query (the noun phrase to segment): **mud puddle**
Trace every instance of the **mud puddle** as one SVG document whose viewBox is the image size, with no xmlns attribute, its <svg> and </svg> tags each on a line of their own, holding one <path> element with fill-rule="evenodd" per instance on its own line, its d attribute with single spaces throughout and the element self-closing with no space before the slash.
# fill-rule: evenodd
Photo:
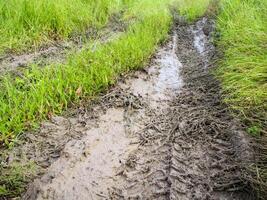
<svg viewBox="0 0 267 200">
<path fill-rule="evenodd" d="M 28 142 L 24 144 L 20 152 L 28 152 L 26 156 L 34 161 L 45 170 L 43 175 L 30 184 L 28 190 L 24 195 L 22 199 L 51 199 L 55 200 L 94 199 L 180 199 L 184 200 L 201 199 L 241 199 L 254 199 L 249 193 L 249 187 L 242 179 L 242 170 L 238 164 L 238 153 L 232 141 L 234 132 L 242 129 L 229 114 L 225 105 L 221 103 L 219 84 L 210 73 L 209 61 L 214 55 L 214 49 L 210 42 L 210 34 L 205 34 L 204 27 L 213 25 L 210 20 L 205 18 L 190 26 L 179 26 L 174 29 L 169 41 L 164 47 L 160 48 L 149 66 L 142 71 L 135 72 L 132 76 L 120 81 L 116 87 L 86 108 L 80 107 L 74 115 L 67 117 L 54 117 L 51 122 L 47 122 L 43 124 L 39 134 L 24 136 Z"/>
<path fill-rule="evenodd" d="M 182 65 L 178 58 L 176 54 L 177 44 L 177 35 L 174 33 L 166 46 L 159 50 L 156 54 L 154 59 L 151 63 L 151 66 L 145 69 L 144 72 L 136 72 L 134 76 L 137 77 L 126 80 L 125 79 L 125 83 L 120 83 L 120 87 L 124 90 L 128 90 L 132 92 L 134 96 L 139 96 L 143 98 L 145 102 L 150 104 L 150 106 L 161 107 L 169 101 L 179 93 L 179 90 L 182 86 L 182 79 L 179 73 Z"/>
</svg>

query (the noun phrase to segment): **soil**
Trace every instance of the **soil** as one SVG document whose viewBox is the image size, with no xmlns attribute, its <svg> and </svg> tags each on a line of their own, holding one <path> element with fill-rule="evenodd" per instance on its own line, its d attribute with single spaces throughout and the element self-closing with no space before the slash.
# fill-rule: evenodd
<svg viewBox="0 0 267 200">
<path fill-rule="evenodd" d="M 249 186 L 242 178 L 243 171 L 242 160 L 253 156 L 249 147 L 249 141 L 246 137 L 239 122 L 231 116 L 226 106 L 222 102 L 219 83 L 212 74 L 214 57 L 216 53 L 210 37 L 215 26 L 212 20 L 204 18 L 192 25 L 179 25 L 174 28 L 168 43 L 159 49 L 149 65 L 144 70 L 135 72 L 122 80 L 106 94 L 64 117 L 53 117 L 50 122 L 44 122 L 41 127 L 39 133 L 31 134 L 24 134 L 20 144 L 9 158 L 9 162 L 25 157 L 30 160 L 34 160 L 42 169 L 42 173 L 30 184 L 22 199 L 80 200 L 97 199 L 162 199 L 201 200 L 199 199 L 237 200 L 254 199 Z"/>
</svg>

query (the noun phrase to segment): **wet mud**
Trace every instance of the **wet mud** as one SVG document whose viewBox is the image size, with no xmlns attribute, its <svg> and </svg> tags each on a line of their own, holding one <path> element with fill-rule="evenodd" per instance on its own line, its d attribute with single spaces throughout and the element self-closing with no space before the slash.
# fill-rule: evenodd
<svg viewBox="0 0 267 200">
<path fill-rule="evenodd" d="M 195 24 L 174 27 L 168 43 L 159 49 L 149 65 L 144 70 L 135 72 L 128 77 L 121 80 L 118 85 L 102 96 L 85 107 L 82 106 L 74 112 L 64 117 L 53 117 L 51 122 L 44 122 L 38 134 L 25 134 L 20 149 L 16 150 L 13 157 L 20 156 L 25 151 L 27 158 L 33 160 L 43 169 L 41 174 L 29 186 L 22 199 L 80 200 L 97 199 L 172 199 L 191 200 L 195 199 L 234 200 L 254 199 L 247 184 L 242 178 L 242 166 L 238 164 L 242 158 L 251 156 L 246 146 L 248 142 L 244 136 L 238 121 L 231 117 L 226 106 L 222 103 L 219 83 L 213 76 L 211 72 L 213 68 L 212 62 L 215 54 L 215 50 L 211 43 L 211 35 L 213 28 L 213 21 L 203 18 Z M 240 151 L 240 140 L 244 149 Z M 209 26 L 209 31 L 205 31 L 205 26 Z M 242 157 L 243 152 L 247 153 Z"/>
</svg>

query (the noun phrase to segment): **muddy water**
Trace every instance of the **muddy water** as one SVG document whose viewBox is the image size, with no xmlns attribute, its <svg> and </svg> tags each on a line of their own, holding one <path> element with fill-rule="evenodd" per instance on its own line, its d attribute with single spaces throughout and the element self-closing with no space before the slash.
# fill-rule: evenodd
<svg viewBox="0 0 267 200">
<path fill-rule="evenodd" d="M 105 95 L 90 109 L 81 115 L 63 119 L 59 123 L 44 127 L 42 131 L 52 136 L 61 135 L 55 143 L 60 143 L 60 137 L 65 138 L 70 135 L 57 159 L 47 168 L 45 173 L 42 177 L 35 180 L 25 195 L 24 199 L 78 200 L 99 199 L 179 199 L 183 200 L 202 199 L 239 199 L 249 199 L 240 192 L 244 186 L 239 179 L 240 171 L 234 163 L 233 148 L 228 134 L 232 132 L 231 127 L 232 121 L 221 104 L 216 81 L 210 75 L 208 71 L 208 64 L 213 49 L 208 35 L 204 34 L 203 30 L 208 20 L 204 18 L 192 26 L 180 26 L 173 30 L 173 33 L 166 45 L 158 50 L 150 65 L 142 71 L 135 72 L 132 76 L 122 81 L 109 93 Z M 79 137 L 74 136 L 79 133 Z"/>
<path fill-rule="evenodd" d="M 207 43 L 207 38 L 204 33 L 203 28 L 203 24 L 205 24 L 207 20 L 208 19 L 204 18 L 203 19 L 199 21 L 196 23 L 197 29 L 194 29 L 193 25 L 191 28 L 194 36 L 194 47 L 197 49 L 198 53 L 203 55 L 203 54 L 205 51 L 205 46 Z"/>
<path fill-rule="evenodd" d="M 109 109 L 106 113 L 100 116 L 98 125 L 94 128 L 88 129 L 85 136 L 80 140 L 73 140 L 68 143 L 62 153 L 61 157 L 56 162 L 52 164 L 46 175 L 54 178 L 47 183 L 42 183 L 42 193 L 36 199 L 93 199 L 102 198 L 107 196 L 109 186 L 114 182 L 112 177 L 116 175 L 116 168 L 120 166 L 121 162 L 131 150 L 130 144 L 131 140 L 126 137 L 124 129 L 125 124 L 123 117 L 124 109 Z M 43 180 L 48 178 L 43 177 Z"/>
<path fill-rule="evenodd" d="M 156 53 L 155 58 L 152 62 L 152 64 L 149 68 L 145 69 L 147 73 L 137 72 L 135 78 L 127 80 L 125 84 L 120 84 L 123 89 L 130 89 L 134 95 L 143 97 L 148 101 L 151 106 L 160 107 L 169 100 L 170 100 L 178 94 L 179 90 L 182 86 L 182 79 L 179 73 L 182 65 L 178 58 L 176 54 L 177 44 L 177 35 L 174 33 L 171 39 L 171 41 L 166 44 L 166 46 L 161 49 Z"/>
<path fill-rule="evenodd" d="M 207 29 L 214 29 L 214 24 L 208 24 L 208 19 L 204 17 L 195 24 L 196 28 L 193 26 L 190 27 L 191 30 L 193 34 L 194 40 L 193 45 L 194 43 L 194 46 L 204 63 L 204 68 L 206 68 L 209 62 L 208 55 L 207 55 L 209 52 L 214 50 L 214 46 L 210 44 L 209 38 L 206 34 L 211 34 L 210 32 L 205 34 L 206 33 L 203 33 L 210 30 L 207 30 L 205 31 L 205 27 Z"/>
</svg>

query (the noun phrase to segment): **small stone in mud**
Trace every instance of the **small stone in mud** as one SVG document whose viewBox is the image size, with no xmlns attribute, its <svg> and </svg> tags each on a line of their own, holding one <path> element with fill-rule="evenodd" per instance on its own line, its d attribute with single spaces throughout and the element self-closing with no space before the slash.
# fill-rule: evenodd
<svg viewBox="0 0 267 200">
<path fill-rule="evenodd" d="M 48 174 L 44 175 L 41 179 L 41 181 L 44 183 L 51 183 L 52 181 L 55 177 L 56 176 L 51 174 Z"/>
<path fill-rule="evenodd" d="M 75 164 L 76 163 L 72 162 L 70 164 L 70 168 L 74 168 Z"/>
<path fill-rule="evenodd" d="M 90 156 L 91 154 L 89 149 L 88 149 L 83 152 L 83 156 L 86 157 Z"/>
<path fill-rule="evenodd" d="M 64 154 L 62 154 L 66 157 L 64 158 L 69 158 L 70 156 L 70 154 L 68 152 L 64 152 Z"/>
<path fill-rule="evenodd" d="M 55 158 L 59 158 L 60 156 L 59 152 L 56 152 L 50 155 L 52 156 L 50 157 Z"/>
</svg>

